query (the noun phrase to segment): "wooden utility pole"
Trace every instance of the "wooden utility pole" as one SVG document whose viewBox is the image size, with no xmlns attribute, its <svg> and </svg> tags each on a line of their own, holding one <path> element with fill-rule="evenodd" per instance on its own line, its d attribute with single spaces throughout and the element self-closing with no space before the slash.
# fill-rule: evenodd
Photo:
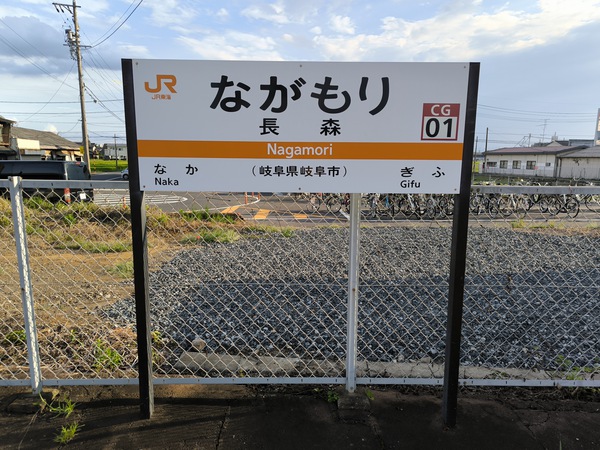
<svg viewBox="0 0 600 450">
<path fill-rule="evenodd" d="M 71 57 L 77 61 L 79 88 L 82 128 L 82 141 L 83 159 L 87 166 L 90 167 L 89 146 L 89 139 L 87 127 L 85 104 L 85 87 L 83 83 L 80 35 L 77 14 L 77 9 L 76 0 L 73 0 L 72 5 L 56 3 L 53 4 L 58 12 L 68 11 L 73 16 L 74 32 L 70 29 L 66 30 L 66 40 L 71 52 Z"/>
</svg>

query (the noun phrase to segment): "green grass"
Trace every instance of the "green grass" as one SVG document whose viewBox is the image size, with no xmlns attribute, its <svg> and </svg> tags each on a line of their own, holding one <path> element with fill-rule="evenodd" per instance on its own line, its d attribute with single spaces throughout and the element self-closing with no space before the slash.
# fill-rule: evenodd
<svg viewBox="0 0 600 450">
<path fill-rule="evenodd" d="M 246 225 L 243 230 L 245 234 L 280 234 L 285 237 L 292 237 L 295 233 L 295 229 L 292 227 L 281 227 L 269 225 Z"/>
<path fill-rule="evenodd" d="M 525 221 L 521 219 L 518 220 L 510 222 L 511 227 L 514 229 L 525 228 L 526 226 Z"/>
<path fill-rule="evenodd" d="M 590 374 L 600 372 L 600 364 L 597 362 L 599 358 L 596 358 L 596 362 L 594 365 L 584 366 L 578 366 L 574 364 L 573 360 L 569 359 L 563 355 L 558 355 L 555 360 L 558 365 L 558 370 L 564 372 L 565 379 L 570 380 L 583 380 L 584 378 L 583 374 Z"/>
<path fill-rule="evenodd" d="M 200 221 L 207 221 L 211 222 L 220 223 L 232 224 L 238 221 L 237 216 L 230 214 L 223 214 L 219 212 L 210 212 L 207 208 L 200 210 L 192 210 L 188 211 L 180 210 L 179 213 L 182 219 L 189 221 L 199 220 Z"/>
<path fill-rule="evenodd" d="M 56 205 L 40 196 L 34 196 L 29 198 L 24 199 L 24 206 L 28 208 L 37 210 L 50 211 L 56 208 Z"/>
<path fill-rule="evenodd" d="M 147 226 L 150 228 L 157 226 L 164 227 L 169 223 L 170 219 L 169 215 L 164 212 L 157 207 L 151 207 L 147 209 Z"/>
<path fill-rule="evenodd" d="M 90 169 L 92 173 L 99 172 L 119 172 L 124 169 L 128 167 L 128 161 L 118 160 L 119 161 L 111 160 L 106 160 L 90 159 Z"/>
<path fill-rule="evenodd" d="M 132 261 L 128 261 L 121 263 L 115 265 L 115 266 L 108 268 L 108 272 L 121 278 L 128 279 L 133 278 L 134 272 L 134 266 Z"/>
<path fill-rule="evenodd" d="M 2 228 L 6 228 L 10 226 L 12 226 L 13 223 L 10 217 L 3 215 L 1 216 L 0 217 L 0 227 Z"/>
<path fill-rule="evenodd" d="M 545 223 L 536 223 L 531 225 L 530 228 L 535 229 L 553 229 L 558 227 L 558 226 L 555 222 L 551 221 L 549 221 Z"/>
<path fill-rule="evenodd" d="M 518 219 L 520 220 L 511 221 L 510 224 L 513 229 L 519 229 L 523 228 L 530 229 L 564 229 L 564 224 L 551 221 L 546 222 L 534 223 L 527 224 L 523 219 Z"/>
<path fill-rule="evenodd" d="M 132 247 L 131 242 L 121 241 L 94 242 L 78 236 L 73 237 L 66 235 L 62 235 L 59 239 L 55 239 L 52 244 L 55 249 L 83 250 L 90 253 L 118 253 L 131 251 Z"/>
<path fill-rule="evenodd" d="M 77 223 L 79 219 L 78 218 L 74 213 L 70 212 L 63 215 L 60 220 L 65 224 L 69 226 L 73 225 Z"/>
<path fill-rule="evenodd" d="M 201 230 L 192 235 L 185 236 L 180 242 L 181 244 L 188 245 L 193 245 L 203 243 L 229 243 L 237 241 L 242 236 L 237 231 L 226 229 L 208 229 L 204 230 Z"/>
</svg>

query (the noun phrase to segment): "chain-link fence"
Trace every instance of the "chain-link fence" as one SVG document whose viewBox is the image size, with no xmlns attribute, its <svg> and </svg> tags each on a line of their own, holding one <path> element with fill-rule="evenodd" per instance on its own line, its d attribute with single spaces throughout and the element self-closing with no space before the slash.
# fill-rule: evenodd
<svg viewBox="0 0 600 450">
<path fill-rule="evenodd" d="M 337 194 L 146 192 L 153 364 L 156 382 L 249 383 L 345 383 L 348 344 L 349 196 Z M 600 188 L 539 187 L 474 187 L 471 201 L 460 376 L 466 384 L 600 385 L 599 293 Z M 24 214 L 41 374 L 44 384 L 129 383 L 137 378 L 137 360 L 129 195 L 125 182 L 90 182 L 94 194 L 66 202 L 60 183 L 52 185 L 62 195 L 50 199 L 48 190 L 26 191 Z M 450 196 L 367 194 L 361 204 L 356 374 L 359 384 L 442 384 L 443 376 L 453 202 Z M 31 375 L 10 198 L 0 200 L 0 384 L 27 384 Z M 22 182 L 31 189 L 41 189 L 40 182 Z"/>
</svg>

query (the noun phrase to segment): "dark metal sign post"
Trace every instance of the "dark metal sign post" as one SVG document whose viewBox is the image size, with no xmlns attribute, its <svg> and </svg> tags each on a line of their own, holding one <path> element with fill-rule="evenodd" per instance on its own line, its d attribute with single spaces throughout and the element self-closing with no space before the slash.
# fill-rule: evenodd
<svg viewBox="0 0 600 450">
<path fill-rule="evenodd" d="M 136 319 L 138 354 L 138 373 L 141 415 L 143 419 L 151 418 L 154 408 L 154 396 L 152 378 L 152 363 L 150 331 L 150 306 L 149 299 L 146 215 L 144 196 L 144 192 L 140 190 L 135 111 L 132 64 L 132 60 L 122 60 L 122 68 L 124 92 L 129 178 L 134 274 L 134 285 L 136 312 Z"/>
<path fill-rule="evenodd" d="M 472 170 L 472 163 L 475 135 L 475 127 L 480 63 L 471 63 L 469 70 L 469 84 L 467 96 L 465 130 L 463 156 L 463 162 L 461 170 L 460 191 L 455 197 L 451 252 L 445 357 L 442 413 L 444 424 L 452 428 L 456 423 L 460 357 L 461 329 L 462 323 L 467 243 L 470 190 Z"/>
</svg>

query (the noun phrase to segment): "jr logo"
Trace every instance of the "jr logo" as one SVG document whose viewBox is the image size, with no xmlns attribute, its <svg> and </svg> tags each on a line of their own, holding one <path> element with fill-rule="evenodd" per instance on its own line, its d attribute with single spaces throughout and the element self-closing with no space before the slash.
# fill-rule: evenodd
<svg viewBox="0 0 600 450">
<path fill-rule="evenodd" d="M 150 93 L 158 93 L 162 91 L 163 86 L 168 89 L 172 93 L 176 93 L 175 86 L 177 81 L 175 75 L 156 74 L 156 87 L 150 87 L 149 82 L 145 82 L 144 85 L 145 90 Z"/>
</svg>

